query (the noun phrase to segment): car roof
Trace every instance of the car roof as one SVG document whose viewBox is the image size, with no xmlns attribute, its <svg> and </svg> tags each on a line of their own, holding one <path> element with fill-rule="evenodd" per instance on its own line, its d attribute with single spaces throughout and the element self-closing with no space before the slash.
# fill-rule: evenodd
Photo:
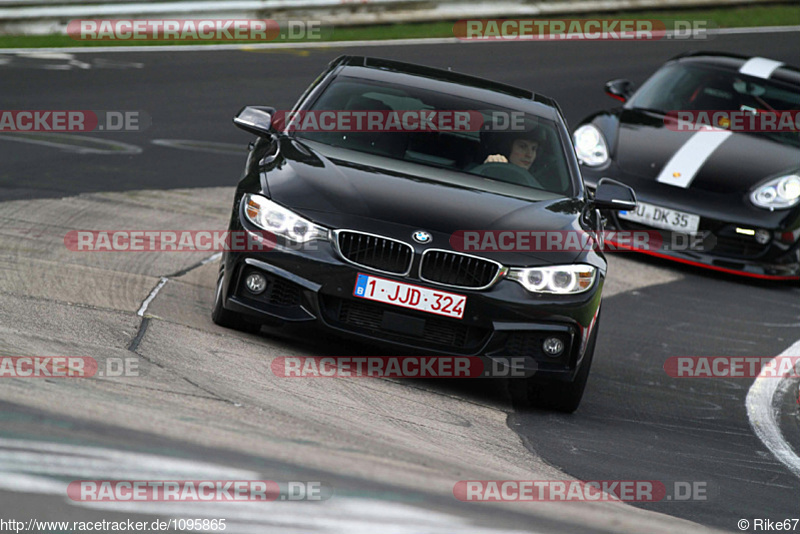
<svg viewBox="0 0 800 534">
<path fill-rule="evenodd" d="M 529 90 L 457 72 L 381 58 L 361 56 L 340 56 L 331 63 L 340 66 L 339 75 L 349 76 L 449 93 L 458 96 L 513 109 L 523 109 L 544 117 L 552 119 L 557 115 L 562 116 L 561 109 L 553 99 Z"/>
<path fill-rule="evenodd" d="M 689 63 L 726 69 L 732 71 L 738 71 L 748 61 L 758 56 L 747 56 L 722 52 L 696 51 L 678 55 L 671 59 L 670 62 L 676 61 L 682 63 Z M 770 74 L 769 79 L 800 86 L 800 69 L 794 66 L 783 63 Z"/>
</svg>

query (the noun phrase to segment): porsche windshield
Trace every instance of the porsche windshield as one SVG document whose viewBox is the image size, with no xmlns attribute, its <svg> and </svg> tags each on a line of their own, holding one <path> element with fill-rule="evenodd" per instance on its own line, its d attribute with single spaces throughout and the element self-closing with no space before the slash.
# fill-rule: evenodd
<svg viewBox="0 0 800 534">
<path fill-rule="evenodd" d="M 800 88 L 772 80 L 754 77 L 727 70 L 694 65 L 674 64 L 662 68 L 649 79 L 635 95 L 626 107 L 658 112 L 665 114 L 671 111 L 745 111 L 753 114 L 780 111 L 794 111 L 800 109 Z M 784 143 L 800 146 L 800 134 L 793 132 L 760 132 L 754 135 L 764 135 Z"/>
<path fill-rule="evenodd" d="M 309 110 L 287 119 L 286 129 L 299 137 L 326 144 L 410 162 L 473 174 L 488 179 L 532 188 L 570 197 L 573 188 L 565 153 L 554 122 L 531 114 L 493 107 L 485 103 L 455 97 L 451 95 L 406 86 L 388 85 L 343 77 L 331 84 Z"/>
</svg>

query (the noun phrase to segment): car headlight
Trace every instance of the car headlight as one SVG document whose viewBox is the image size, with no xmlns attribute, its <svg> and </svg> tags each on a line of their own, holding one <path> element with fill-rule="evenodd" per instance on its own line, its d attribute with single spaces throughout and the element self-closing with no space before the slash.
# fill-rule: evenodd
<svg viewBox="0 0 800 534">
<path fill-rule="evenodd" d="M 607 143 L 601 133 L 594 125 L 588 124 L 580 127 L 574 132 L 573 137 L 576 153 L 580 161 L 589 166 L 598 166 L 603 164 L 609 159 Z"/>
<path fill-rule="evenodd" d="M 290 210 L 260 195 L 252 194 L 246 194 L 243 199 L 245 216 L 253 224 L 276 235 L 283 237 L 295 243 L 304 243 L 316 239 L 327 239 L 328 230 L 301 217 Z"/>
<path fill-rule="evenodd" d="M 754 189 L 750 196 L 751 201 L 758 207 L 770 209 L 783 209 L 792 207 L 800 203 L 800 175 L 794 174 L 770 180 Z"/>
<path fill-rule="evenodd" d="M 596 269 L 590 265 L 578 264 L 579 265 L 556 266 L 529 268 L 510 268 L 507 278 L 518 282 L 529 291 L 535 293 L 570 294 L 575 294 L 584 292 L 591 288 L 596 276 Z"/>
</svg>

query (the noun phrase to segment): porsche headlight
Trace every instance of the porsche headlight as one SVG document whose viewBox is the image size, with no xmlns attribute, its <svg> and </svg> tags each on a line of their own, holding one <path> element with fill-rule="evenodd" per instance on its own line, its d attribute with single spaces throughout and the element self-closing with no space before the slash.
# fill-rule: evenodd
<svg viewBox="0 0 800 534">
<path fill-rule="evenodd" d="M 588 124 L 580 127 L 574 132 L 573 137 L 577 158 L 586 165 L 591 166 L 598 166 L 604 164 L 609 158 L 607 144 L 601 132 L 594 125 Z"/>
<path fill-rule="evenodd" d="M 750 199 L 758 207 L 769 209 L 783 209 L 792 207 L 800 203 L 800 176 L 796 174 L 776 178 L 764 183 L 751 192 Z"/>
<path fill-rule="evenodd" d="M 245 217 L 253 224 L 276 235 L 283 237 L 295 243 L 304 243 L 316 239 L 327 239 L 328 230 L 301 217 L 290 210 L 260 195 L 252 194 L 246 194 L 243 199 Z"/>
<path fill-rule="evenodd" d="M 518 282 L 529 291 L 535 293 L 568 294 L 575 294 L 584 292 L 591 288 L 596 276 L 596 269 L 590 265 L 578 264 L 580 265 L 553 266 L 530 268 L 510 268 L 507 278 Z"/>
</svg>

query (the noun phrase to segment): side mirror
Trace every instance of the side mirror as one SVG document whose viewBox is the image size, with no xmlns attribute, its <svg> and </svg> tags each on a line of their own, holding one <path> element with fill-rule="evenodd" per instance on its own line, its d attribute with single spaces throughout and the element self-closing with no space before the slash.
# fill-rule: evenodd
<svg viewBox="0 0 800 534">
<path fill-rule="evenodd" d="M 598 183 L 595 193 L 594 204 L 597 209 L 622 210 L 635 210 L 637 203 L 635 192 L 631 187 L 609 178 L 602 178 Z"/>
<path fill-rule="evenodd" d="M 233 119 L 234 124 L 238 127 L 248 132 L 261 137 L 269 137 L 273 135 L 274 131 L 272 128 L 272 117 L 276 112 L 275 108 L 260 106 L 246 106 L 239 111 Z"/>
<path fill-rule="evenodd" d="M 633 83 L 626 79 L 616 79 L 606 82 L 604 89 L 606 94 L 622 102 L 626 102 L 634 92 L 634 87 Z"/>
</svg>

